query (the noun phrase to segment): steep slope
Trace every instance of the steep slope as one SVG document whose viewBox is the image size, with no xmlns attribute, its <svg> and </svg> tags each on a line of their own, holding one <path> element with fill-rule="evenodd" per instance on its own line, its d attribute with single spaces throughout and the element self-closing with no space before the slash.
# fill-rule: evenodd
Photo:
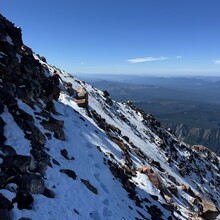
<svg viewBox="0 0 220 220">
<path fill-rule="evenodd" d="M 218 155 L 220 155 L 220 149 L 219 145 L 220 141 L 220 129 L 218 128 L 205 128 L 188 126 L 188 125 L 181 123 L 169 122 L 165 125 L 169 127 L 175 132 L 179 139 L 180 139 L 190 144 L 191 145 L 198 143 L 200 143 L 206 146 L 212 151 L 216 153 Z"/>
<path fill-rule="evenodd" d="M 0 15 L 0 146 L 0 215 L 2 219 L 94 219 L 194 219 L 198 217 L 206 219 L 215 219 L 219 213 L 220 205 L 220 161 L 218 157 L 207 149 L 201 146 L 196 146 L 192 148 L 181 142 L 169 131 L 163 128 L 153 116 L 138 109 L 130 103 L 119 103 L 112 100 L 107 92 L 98 90 L 51 65 L 47 64 L 46 59 L 35 54 L 22 42 L 20 29 L 15 28 L 13 24 Z M 88 93 L 89 108 L 80 108 L 66 89 L 67 82 L 71 83 L 73 89 L 84 88 Z M 63 82 L 58 86 L 54 85 L 51 77 L 55 69 L 59 71 Z"/>
</svg>

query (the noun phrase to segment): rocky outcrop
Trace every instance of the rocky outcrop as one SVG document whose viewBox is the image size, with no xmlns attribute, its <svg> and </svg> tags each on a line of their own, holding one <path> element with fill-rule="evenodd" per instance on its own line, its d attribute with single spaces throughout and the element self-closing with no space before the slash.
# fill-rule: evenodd
<svg viewBox="0 0 220 220">
<path fill-rule="evenodd" d="M 30 141 L 30 156 L 18 155 L 12 146 L 5 145 L 4 128 L 5 125 L 4 118 L 0 117 L 0 157 L 1 161 L 0 168 L 0 189 L 6 189 L 10 183 L 16 184 L 16 197 L 10 202 L 0 194 L 0 203 L 5 204 L 0 206 L 0 213 L 1 219 L 10 219 L 9 212 L 13 207 L 13 203 L 17 203 L 18 209 L 31 209 L 34 201 L 33 194 L 41 194 L 50 197 L 54 197 L 53 193 L 48 189 L 45 186 L 43 177 L 48 166 L 51 166 L 50 157 L 45 151 L 45 143 L 47 136 L 40 131 L 36 124 L 37 119 L 47 129 L 54 132 L 54 136 L 59 139 L 64 140 L 63 122 L 55 119 L 51 116 L 51 111 L 55 112 L 53 101 L 59 99 L 60 90 L 45 73 L 49 70 L 44 66 L 35 58 L 32 50 L 23 44 L 22 38 L 21 29 L 16 27 L 0 14 L 0 113 L 7 109 L 20 129 L 24 132 L 25 138 Z M 42 110 L 42 114 L 40 118 L 35 118 L 20 108 L 17 100 L 20 100 L 35 110 L 37 107 Z M 46 120 L 42 119 L 46 116 Z"/>
<path fill-rule="evenodd" d="M 218 128 L 207 128 L 207 129 L 195 127 L 190 127 L 184 124 L 169 123 L 165 123 L 166 126 L 171 128 L 176 134 L 178 137 L 178 138 L 191 145 L 198 144 L 200 144 L 206 146 L 212 151 L 216 153 L 216 154 L 220 156 L 220 129 Z"/>
<path fill-rule="evenodd" d="M 10 210 L 14 207 L 12 201 L 11 203 L 8 199 L 4 197 L 2 193 L 0 193 L 0 218 L 3 220 L 9 220 L 11 219 L 9 213 Z"/>
</svg>

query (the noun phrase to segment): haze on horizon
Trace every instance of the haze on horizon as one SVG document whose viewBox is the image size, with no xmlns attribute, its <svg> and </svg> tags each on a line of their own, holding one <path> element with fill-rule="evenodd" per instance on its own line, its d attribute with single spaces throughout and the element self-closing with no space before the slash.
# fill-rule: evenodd
<svg viewBox="0 0 220 220">
<path fill-rule="evenodd" d="M 49 0 L 45 1 L 41 0 L 21 0 L 23 1 L 2 0 L 0 7 L 0 13 L 18 26 L 22 28 L 24 43 L 30 47 L 37 53 L 46 57 L 47 61 L 52 64 L 71 73 L 126 74 L 174 75 L 210 75 L 220 76 L 220 30 L 218 27 L 220 20 L 220 15 L 219 11 L 220 5 L 220 0 L 182 0 L 178 1 L 174 0 L 129 0 L 113 0 L 109 1 L 97 0 L 66 0 L 62 1 L 54 0 Z"/>
</svg>

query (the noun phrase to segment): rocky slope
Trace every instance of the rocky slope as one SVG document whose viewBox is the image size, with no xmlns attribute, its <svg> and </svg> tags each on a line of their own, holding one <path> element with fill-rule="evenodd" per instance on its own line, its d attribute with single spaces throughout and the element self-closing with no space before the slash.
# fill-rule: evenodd
<svg viewBox="0 0 220 220">
<path fill-rule="evenodd" d="M 153 116 L 138 109 L 131 103 L 120 103 L 113 101 L 107 91 L 101 91 L 46 63 L 46 59 L 33 53 L 31 49 L 23 44 L 20 30 L 2 16 L 0 16 L 0 213 L 1 219 L 93 219 L 192 219 L 202 219 L 213 220 L 219 214 L 220 204 L 220 159 L 206 148 L 201 146 L 190 147 L 184 143 L 179 141 L 172 132 L 165 129 L 160 124 Z M 67 82 L 71 83 L 74 90 L 84 88 L 88 93 L 88 108 L 80 108 L 69 93 L 65 86 Z M 51 77 L 55 69 L 59 70 L 63 83 L 58 86 L 54 85 Z"/>
<path fill-rule="evenodd" d="M 210 150 L 214 152 L 218 155 L 220 155 L 220 129 L 216 128 L 208 128 L 206 129 L 198 127 L 190 127 L 184 124 L 168 123 L 170 122 L 166 123 L 166 126 L 171 128 L 176 134 L 179 139 L 191 145 L 198 144 L 198 143 L 208 147 Z"/>
</svg>

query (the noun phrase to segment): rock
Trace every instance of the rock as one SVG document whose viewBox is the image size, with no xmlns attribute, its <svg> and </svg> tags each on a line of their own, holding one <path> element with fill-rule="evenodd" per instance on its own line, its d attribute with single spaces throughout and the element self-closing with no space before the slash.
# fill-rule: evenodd
<svg viewBox="0 0 220 220">
<path fill-rule="evenodd" d="M 6 139 L 4 136 L 4 131 L 3 133 L 4 129 L 4 126 L 5 124 L 2 118 L 0 116 L 0 145 L 4 144 L 4 143 Z"/>
<path fill-rule="evenodd" d="M 1 167 L 4 172 L 12 171 L 15 167 L 16 171 L 17 171 L 21 173 L 27 173 L 29 170 L 31 161 L 31 157 L 29 156 L 16 155 L 9 157 L 5 157 L 4 160 L 3 165 L 2 163 Z"/>
<path fill-rule="evenodd" d="M 31 153 L 36 161 L 45 161 L 49 166 L 50 161 L 50 157 L 46 152 L 42 150 L 33 149 L 32 148 Z"/>
<path fill-rule="evenodd" d="M 154 186 L 162 191 L 164 191 L 165 188 L 164 187 L 160 178 L 158 174 L 154 173 L 151 167 L 149 166 L 143 166 L 137 169 L 139 170 L 137 171 L 141 171 L 139 172 L 146 174 L 151 182 L 152 182 Z"/>
<path fill-rule="evenodd" d="M 52 162 L 56 165 L 60 166 L 60 164 L 57 160 L 53 159 L 52 158 Z"/>
<path fill-rule="evenodd" d="M 4 172 L 0 172 L 0 188 L 3 188 L 5 185 L 5 181 L 6 183 L 7 176 Z"/>
<path fill-rule="evenodd" d="M 96 188 L 87 180 L 81 179 L 81 180 L 88 189 L 95 194 L 98 194 L 98 192 Z"/>
<path fill-rule="evenodd" d="M 77 175 L 76 174 L 74 171 L 67 169 L 61 169 L 60 172 L 63 173 L 64 173 L 68 176 L 74 180 L 76 180 Z"/>
<path fill-rule="evenodd" d="M 0 219 L 3 220 L 11 220 L 11 218 L 8 210 L 6 209 L 4 209 L 0 208 Z"/>
<path fill-rule="evenodd" d="M 151 219 L 159 220 L 164 218 L 161 217 L 163 216 L 163 212 L 155 205 L 151 205 L 150 207 L 146 207 L 148 211 L 148 212 L 151 216 Z"/>
<path fill-rule="evenodd" d="M 39 129 L 35 127 L 35 129 L 33 129 L 31 135 L 29 136 L 31 140 L 33 140 L 40 144 L 40 145 L 44 145 L 46 140 L 45 136 L 44 135 Z"/>
<path fill-rule="evenodd" d="M 73 160 L 76 158 L 72 157 L 70 158 L 68 154 L 68 151 L 66 149 L 62 149 L 60 152 L 63 157 L 68 160 Z"/>
<path fill-rule="evenodd" d="M 55 193 L 51 190 L 47 188 L 45 188 L 43 195 L 49 198 L 55 198 Z"/>
<path fill-rule="evenodd" d="M 190 188 L 190 187 L 183 184 L 180 184 L 180 189 L 185 192 L 188 192 Z"/>
<path fill-rule="evenodd" d="M 147 174 L 153 173 L 153 171 L 151 167 L 149 166 L 143 166 L 137 169 L 137 170 L 142 173 Z"/>
<path fill-rule="evenodd" d="M 151 174 L 146 174 L 151 182 L 152 182 L 155 187 L 161 190 L 162 190 L 162 182 L 160 180 L 159 176 L 155 173 L 149 173 Z"/>
<path fill-rule="evenodd" d="M 36 168 L 39 173 L 43 175 L 46 170 L 48 166 L 51 166 L 50 157 L 47 153 L 42 150 L 32 149 L 31 152 L 32 156 L 33 154 L 34 159 L 36 162 L 36 164 L 37 168 Z"/>
<path fill-rule="evenodd" d="M 129 143 L 129 137 L 126 136 L 122 136 L 123 139 Z"/>
<path fill-rule="evenodd" d="M 103 96 L 106 98 L 110 96 L 109 92 L 105 90 L 103 92 Z"/>
<path fill-rule="evenodd" d="M 206 220 L 215 220 L 216 218 L 220 213 L 216 208 L 215 204 L 204 199 L 202 199 L 202 203 L 203 209 L 201 217 L 202 217 Z"/>
<path fill-rule="evenodd" d="M 11 220 L 11 218 L 9 214 L 9 211 L 13 209 L 14 205 L 13 207 L 12 201 L 11 203 L 6 197 L 5 198 L 1 192 L 0 195 L 0 219 L 3 220 Z"/>
<path fill-rule="evenodd" d="M 75 91 L 72 86 L 72 83 L 71 82 L 67 82 L 65 86 L 67 91 L 70 96 L 74 95 Z"/>
<path fill-rule="evenodd" d="M 88 100 L 86 99 L 74 99 L 74 100 L 77 104 L 78 106 L 84 108 L 88 107 Z"/>
<path fill-rule="evenodd" d="M 11 203 L 1 192 L 0 194 L 0 209 L 4 209 L 3 210 L 5 209 L 9 211 L 14 208 L 13 207 L 12 201 Z"/>
<path fill-rule="evenodd" d="M 8 145 L 1 145 L 0 148 L 0 150 L 4 153 L 4 157 L 9 157 L 17 155 L 16 154 L 16 152 L 13 147 L 12 147 Z"/>
<path fill-rule="evenodd" d="M 66 159 L 69 160 L 68 153 L 66 149 L 61 149 L 63 150 L 60 150 L 61 155 Z"/>
<path fill-rule="evenodd" d="M 77 93 L 78 99 L 88 99 L 88 95 L 87 91 L 83 88 L 79 88 L 78 90 L 77 88 Z"/>
<path fill-rule="evenodd" d="M 178 186 L 172 185 L 168 187 L 168 190 L 172 193 L 170 194 L 175 194 L 173 195 L 178 196 L 178 192 L 177 187 Z"/>
<path fill-rule="evenodd" d="M 33 174 L 29 173 L 31 174 L 26 174 L 22 176 L 22 183 L 21 188 L 26 191 L 32 194 L 43 194 L 45 189 L 44 181 L 42 180 L 41 176 L 40 176 L 36 174 Z"/>
<path fill-rule="evenodd" d="M 16 202 L 18 205 L 16 206 L 20 209 L 29 209 L 33 208 L 31 206 L 34 201 L 34 200 L 31 194 L 27 191 L 22 190 L 18 190 L 18 191 L 15 198 L 11 201 L 14 203 Z"/>
<path fill-rule="evenodd" d="M 43 120 L 41 123 L 44 128 L 50 131 L 53 131 L 55 133 L 54 136 L 56 138 L 60 140 L 65 140 L 65 135 L 63 130 L 62 129 L 64 122 L 62 121 L 57 120 L 51 117 L 49 120 L 50 121 Z"/>
<path fill-rule="evenodd" d="M 168 204 L 172 204 L 173 203 L 173 199 L 167 195 L 164 195 L 164 197 Z"/>
</svg>

